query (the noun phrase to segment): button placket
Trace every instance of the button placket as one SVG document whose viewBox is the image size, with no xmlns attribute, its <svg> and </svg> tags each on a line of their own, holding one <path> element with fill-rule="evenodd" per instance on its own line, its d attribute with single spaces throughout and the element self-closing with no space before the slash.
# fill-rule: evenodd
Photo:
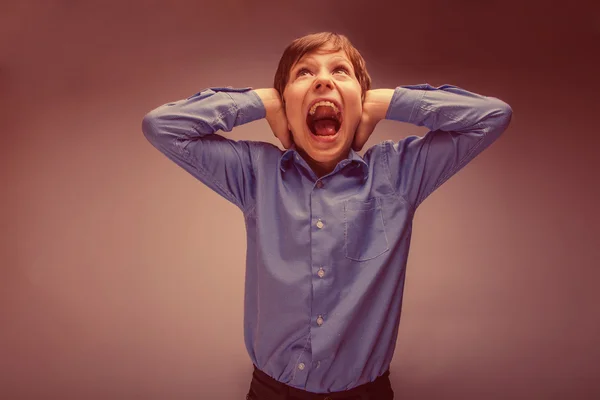
<svg viewBox="0 0 600 400">
<path fill-rule="evenodd" d="M 311 323 L 311 328 L 313 335 L 317 333 L 317 329 L 321 330 L 326 329 L 325 324 L 325 316 L 328 310 L 324 302 L 328 295 L 329 285 L 328 280 L 334 278 L 329 276 L 329 267 L 325 265 L 331 262 L 330 258 L 329 243 L 331 239 L 329 237 L 336 229 L 336 224 L 335 213 L 331 214 L 330 205 L 328 199 L 329 194 L 326 190 L 327 185 L 322 180 L 315 180 L 311 196 L 311 214 L 313 226 L 310 231 L 315 240 L 311 242 L 312 266 L 312 281 L 313 295 L 311 307 L 312 320 Z M 320 361 L 312 361 L 306 364 L 306 367 L 302 374 L 312 371 L 320 367 Z M 321 335 L 315 338 L 315 345 L 320 339 Z M 297 368 L 296 372 L 301 373 Z M 327 224 L 331 222 L 332 226 Z"/>
<path fill-rule="evenodd" d="M 306 385 L 307 377 L 312 365 L 312 363 L 304 358 L 305 357 L 301 357 L 296 360 L 296 364 L 293 375 L 292 380 L 295 384 L 302 385 Z"/>
</svg>

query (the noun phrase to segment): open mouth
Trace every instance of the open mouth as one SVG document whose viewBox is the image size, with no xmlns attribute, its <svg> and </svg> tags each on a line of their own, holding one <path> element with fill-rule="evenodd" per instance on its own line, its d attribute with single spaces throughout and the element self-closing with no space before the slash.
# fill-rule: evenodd
<svg viewBox="0 0 600 400">
<path fill-rule="evenodd" d="M 335 103 L 328 101 L 317 101 L 309 110 L 306 119 L 307 126 L 313 135 L 323 138 L 335 136 L 339 131 L 343 122 L 342 113 L 339 107 Z"/>
</svg>

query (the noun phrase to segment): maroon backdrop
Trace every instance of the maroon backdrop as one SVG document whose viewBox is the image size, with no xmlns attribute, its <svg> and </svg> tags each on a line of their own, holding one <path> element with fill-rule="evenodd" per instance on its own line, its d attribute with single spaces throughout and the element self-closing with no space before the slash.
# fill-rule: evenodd
<svg viewBox="0 0 600 400">
<path fill-rule="evenodd" d="M 280 54 L 295 37 L 318 31 L 344 32 L 364 55 L 376 88 L 428 82 L 436 86 L 447 83 L 509 102 L 515 114 L 507 134 L 429 198 L 417 213 L 398 345 L 392 364 L 391 381 L 399 399 L 600 399 L 599 201 L 598 145 L 600 20 L 597 12 L 570 1 L 558 6 L 539 1 L 431 1 L 395 2 L 395 6 L 359 1 L 256 2 L 239 0 L 158 2 L 159 1 L 13 1 L 0 4 L 0 89 L 2 201 L 0 255 L 0 399 L 242 399 L 247 391 L 252 367 L 243 344 L 242 318 L 245 238 L 242 214 L 151 147 L 141 133 L 141 118 L 152 108 L 211 86 L 270 87 Z M 425 133 L 421 128 L 384 120 L 368 143 Z M 235 129 L 228 137 L 276 142 L 264 120 Z"/>
</svg>

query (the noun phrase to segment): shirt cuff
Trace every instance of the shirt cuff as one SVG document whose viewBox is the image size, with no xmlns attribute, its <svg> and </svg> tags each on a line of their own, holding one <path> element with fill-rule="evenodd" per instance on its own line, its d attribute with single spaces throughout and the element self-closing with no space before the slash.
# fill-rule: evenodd
<svg viewBox="0 0 600 400">
<path fill-rule="evenodd" d="M 251 87 L 243 88 L 219 87 L 209 88 L 216 92 L 224 92 L 232 99 L 238 111 L 236 119 L 235 126 L 241 125 L 261 119 L 266 117 L 266 110 L 260 98 Z"/>
<path fill-rule="evenodd" d="M 415 118 L 415 116 L 418 111 L 428 85 L 410 85 L 396 88 L 393 95 L 385 118 L 401 122 L 411 123 Z"/>
</svg>

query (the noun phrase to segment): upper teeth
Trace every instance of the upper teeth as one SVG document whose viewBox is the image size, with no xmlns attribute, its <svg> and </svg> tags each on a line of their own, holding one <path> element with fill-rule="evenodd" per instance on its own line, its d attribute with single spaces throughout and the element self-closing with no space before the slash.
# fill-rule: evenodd
<svg viewBox="0 0 600 400">
<path fill-rule="evenodd" d="M 333 103 L 329 101 L 319 101 L 312 106 L 309 111 L 309 114 L 313 116 L 316 111 L 317 107 L 322 106 L 329 106 L 333 108 L 336 113 L 340 112 L 339 111 L 338 107 Z"/>
</svg>

